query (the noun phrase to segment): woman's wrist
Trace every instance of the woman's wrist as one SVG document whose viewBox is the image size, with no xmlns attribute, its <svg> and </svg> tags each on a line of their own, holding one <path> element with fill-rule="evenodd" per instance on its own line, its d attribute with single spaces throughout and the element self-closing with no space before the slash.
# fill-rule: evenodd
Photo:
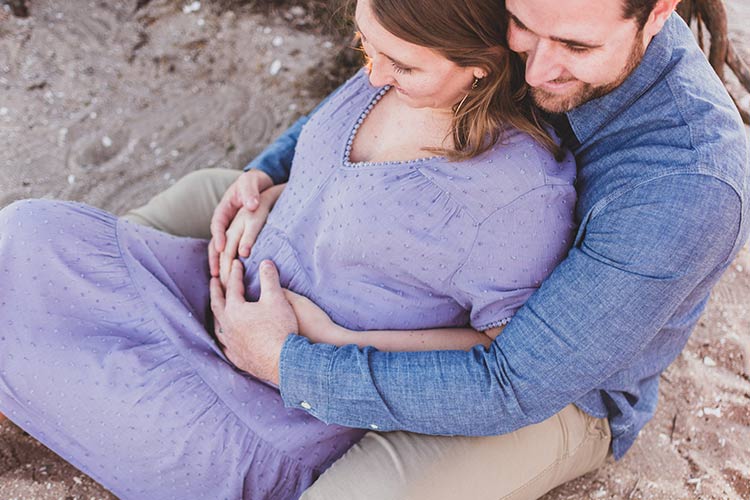
<svg viewBox="0 0 750 500">
<path fill-rule="evenodd" d="M 331 344 L 335 345 L 340 347 L 346 345 L 356 343 L 355 332 L 344 327 L 336 324 L 334 324 L 335 328 L 333 328 L 332 333 Z"/>
<path fill-rule="evenodd" d="M 256 178 L 257 185 L 259 193 L 262 192 L 269 188 L 274 186 L 273 180 L 267 173 L 262 170 L 255 168 L 248 170 L 244 173 L 252 176 Z"/>
</svg>

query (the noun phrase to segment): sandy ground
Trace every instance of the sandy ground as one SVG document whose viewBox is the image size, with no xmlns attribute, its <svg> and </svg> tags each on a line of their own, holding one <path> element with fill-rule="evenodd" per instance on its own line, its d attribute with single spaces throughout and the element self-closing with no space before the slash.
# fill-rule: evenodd
<svg viewBox="0 0 750 500">
<path fill-rule="evenodd" d="M 31 0 L 31 18 L 19 20 L 0 13 L 0 207 L 20 198 L 43 197 L 85 201 L 118 213 L 142 203 L 186 173 L 205 166 L 240 168 L 299 114 L 314 105 L 318 70 L 331 64 L 338 44 L 310 30 L 295 30 L 309 14 L 302 8 L 286 8 L 264 17 L 245 7 L 230 12 L 210 4 L 173 0 L 153 0 L 140 10 L 137 1 L 91 0 Z M 750 499 L 750 311 L 746 305 L 750 296 L 750 251 L 744 249 L 717 287 L 706 313 L 684 352 L 662 377 L 660 406 L 656 415 L 625 459 L 553 491 L 545 499 L 602 498 L 629 499 Z M 112 499 L 108 492 L 10 423 L 0 423 L 0 499 Z M 750 62 L 750 5 L 744 0 L 729 0 L 731 37 Z M 750 105 L 750 97 L 742 95 L 743 104 Z"/>
</svg>

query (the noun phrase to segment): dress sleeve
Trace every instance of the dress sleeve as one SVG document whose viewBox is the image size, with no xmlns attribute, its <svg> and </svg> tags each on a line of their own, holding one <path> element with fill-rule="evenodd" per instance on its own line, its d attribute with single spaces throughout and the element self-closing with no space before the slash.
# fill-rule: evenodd
<svg viewBox="0 0 750 500">
<path fill-rule="evenodd" d="M 470 324 L 475 329 L 481 331 L 506 324 L 568 252 L 573 239 L 574 223 L 575 191 L 572 185 L 544 185 L 532 190 L 492 214 L 480 223 L 471 249 L 465 261 L 453 276 L 451 284 L 453 298 L 470 312 Z"/>
</svg>

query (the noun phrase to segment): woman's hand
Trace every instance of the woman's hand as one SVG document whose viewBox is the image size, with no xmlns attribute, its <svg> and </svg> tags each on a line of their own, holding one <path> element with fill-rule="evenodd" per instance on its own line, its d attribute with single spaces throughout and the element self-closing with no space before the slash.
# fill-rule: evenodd
<svg viewBox="0 0 750 500">
<path fill-rule="evenodd" d="M 264 190 L 258 196 L 258 203 L 252 210 L 243 205 L 236 213 L 228 227 L 220 233 L 223 237 L 223 250 L 219 250 L 219 240 L 215 231 L 221 227 L 217 221 L 222 221 L 221 217 L 216 218 L 222 206 L 217 207 L 211 227 L 213 237 L 209 246 L 209 260 L 211 275 L 220 277 L 222 284 L 226 286 L 228 273 L 232 262 L 237 256 L 248 257 L 259 233 L 265 225 L 268 215 L 286 185 L 282 184 Z"/>
<path fill-rule="evenodd" d="M 286 299 L 291 305 L 296 316 L 299 329 L 298 333 L 306 337 L 314 343 L 323 343 L 341 346 L 352 343 L 350 335 L 354 333 L 342 327 L 333 322 L 326 312 L 308 298 L 286 289 L 284 291 Z"/>
<path fill-rule="evenodd" d="M 225 250 L 226 244 L 226 232 L 238 211 L 243 207 L 252 212 L 258 209 L 261 203 L 261 193 L 273 185 L 272 179 L 262 171 L 253 169 L 243 173 L 237 179 L 226 191 L 213 213 L 210 225 L 211 241 L 209 248 L 209 263 L 212 276 L 219 276 L 219 254 Z"/>
</svg>

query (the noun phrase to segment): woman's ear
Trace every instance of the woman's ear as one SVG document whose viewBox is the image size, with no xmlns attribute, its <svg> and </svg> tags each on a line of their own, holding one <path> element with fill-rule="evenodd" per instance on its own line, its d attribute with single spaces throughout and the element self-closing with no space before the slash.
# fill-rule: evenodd
<svg viewBox="0 0 750 500">
<path fill-rule="evenodd" d="M 487 76 L 487 72 L 485 70 L 478 68 L 476 68 L 473 73 L 475 78 L 479 80 L 481 80 Z"/>
</svg>

